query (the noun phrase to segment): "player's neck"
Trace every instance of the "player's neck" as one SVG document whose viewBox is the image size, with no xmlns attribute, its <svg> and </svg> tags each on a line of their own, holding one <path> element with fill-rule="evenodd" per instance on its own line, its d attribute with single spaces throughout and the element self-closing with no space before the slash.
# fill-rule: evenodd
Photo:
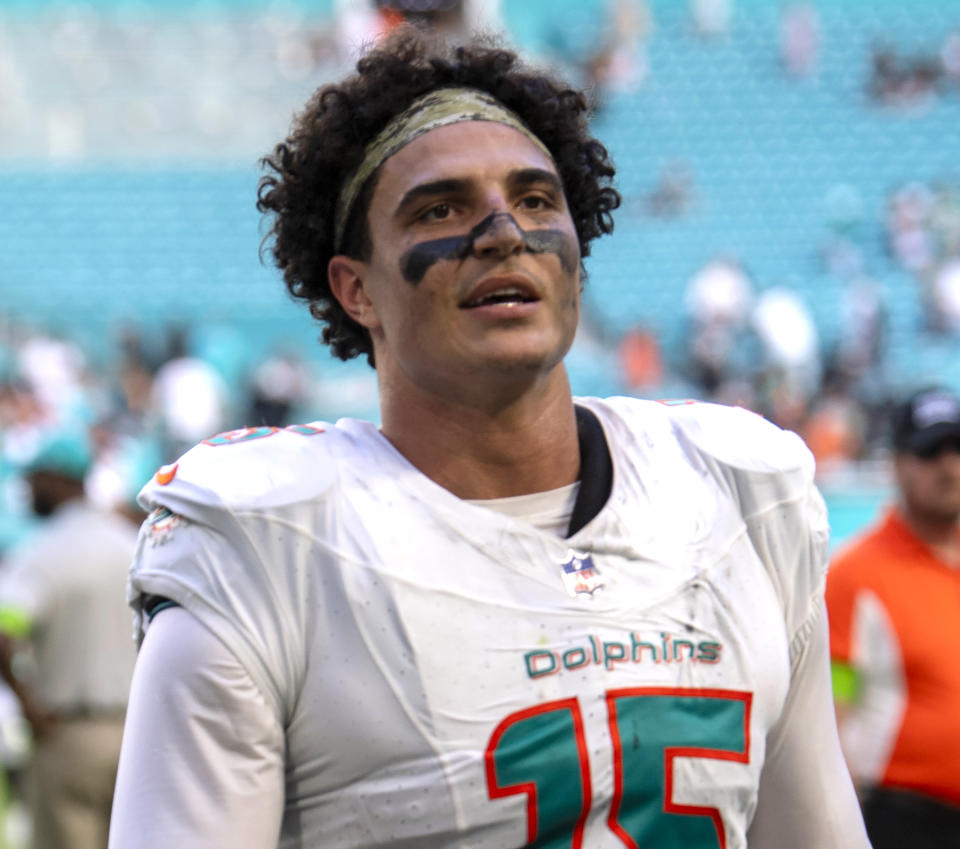
<svg viewBox="0 0 960 849">
<path fill-rule="evenodd" d="M 579 475 L 579 450 L 574 410 L 565 369 L 561 366 L 523 392 L 493 400 L 433 393 L 407 385 L 402 392 L 381 382 L 382 432 L 415 467 L 442 486 L 464 500 L 498 498 L 551 490 L 573 483 Z"/>
</svg>

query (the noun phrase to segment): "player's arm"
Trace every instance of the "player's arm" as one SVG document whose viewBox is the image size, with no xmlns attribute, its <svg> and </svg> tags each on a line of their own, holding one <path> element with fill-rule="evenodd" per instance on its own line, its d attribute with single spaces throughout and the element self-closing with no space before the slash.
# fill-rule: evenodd
<svg viewBox="0 0 960 849">
<path fill-rule="evenodd" d="M 109 849 L 169 849 L 212 849 L 227 846 L 276 849 L 283 807 L 284 733 L 279 718 L 236 656 L 187 610 L 173 606 L 156 614 L 145 635 L 133 677 L 111 820 Z"/>
<path fill-rule="evenodd" d="M 757 810 L 748 835 L 750 849 L 868 849 L 869 845 L 856 796 L 841 750 L 836 727 L 831 687 L 829 645 L 825 606 L 821 603 L 815 614 L 811 634 L 799 658 L 781 717 L 768 737 L 766 762 L 762 771 Z"/>
</svg>

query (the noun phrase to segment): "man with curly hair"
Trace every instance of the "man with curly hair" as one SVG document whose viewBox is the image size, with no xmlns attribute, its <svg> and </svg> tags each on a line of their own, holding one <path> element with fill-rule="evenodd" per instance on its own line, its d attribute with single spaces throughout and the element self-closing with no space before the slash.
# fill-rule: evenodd
<svg viewBox="0 0 960 849">
<path fill-rule="evenodd" d="M 319 91 L 266 163 L 258 204 L 272 219 L 272 253 L 293 296 L 307 301 L 336 356 L 366 356 L 378 374 L 382 423 L 354 421 L 238 430 L 209 439 L 157 474 L 141 495 L 150 510 L 129 584 L 142 642 L 131 698 L 114 813 L 111 847 L 591 847 L 746 847 L 859 849 L 867 844 L 833 724 L 823 603 L 827 530 L 823 505 L 812 484 L 812 460 L 797 438 L 740 409 L 625 399 L 573 398 L 563 362 L 577 329 L 583 260 L 593 239 L 612 230 L 614 169 L 603 146 L 588 134 L 584 96 L 494 46 L 439 47 L 406 31 L 369 52 L 349 79 Z"/>
</svg>

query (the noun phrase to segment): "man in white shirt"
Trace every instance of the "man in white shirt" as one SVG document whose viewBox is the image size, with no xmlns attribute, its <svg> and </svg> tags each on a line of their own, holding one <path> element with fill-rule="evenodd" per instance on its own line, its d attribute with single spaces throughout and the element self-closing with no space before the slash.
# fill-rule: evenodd
<svg viewBox="0 0 960 849">
<path fill-rule="evenodd" d="M 115 804 L 110 847 L 389 847 L 716 847 L 858 849 L 868 846 L 833 724 L 823 600 L 827 525 L 809 454 L 797 438 L 744 411 L 706 405 L 572 398 L 563 362 L 577 328 L 582 267 L 592 239 L 612 229 L 613 168 L 603 147 L 587 133 L 584 97 L 496 48 L 473 45 L 449 51 L 403 31 L 363 57 L 354 76 L 317 94 L 272 157 L 260 190 L 260 209 L 273 215 L 273 254 L 292 293 L 308 302 L 335 354 L 345 359 L 364 353 L 378 371 L 382 426 L 357 421 L 243 429 L 212 437 L 160 472 L 140 496 L 152 512 L 131 574 L 131 599 L 143 639 L 133 690 Z"/>
<path fill-rule="evenodd" d="M 36 513 L 46 521 L 11 554 L 0 572 L 0 672 L 15 694 L 32 731 L 29 796 L 34 846 L 46 849 L 102 849 L 106 842 L 126 704 L 136 654 L 130 640 L 129 611 L 125 604 L 125 579 L 137 540 L 136 524 L 116 512 L 97 509 L 84 496 L 84 478 L 91 460 L 91 448 L 83 423 L 43 433 L 24 471 Z"/>
</svg>

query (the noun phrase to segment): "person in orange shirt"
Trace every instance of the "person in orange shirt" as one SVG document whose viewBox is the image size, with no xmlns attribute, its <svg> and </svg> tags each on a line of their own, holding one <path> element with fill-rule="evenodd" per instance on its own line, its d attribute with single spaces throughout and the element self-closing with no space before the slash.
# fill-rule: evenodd
<svg viewBox="0 0 960 849">
<path fill-rule="evenodd" d="M 893 469 L 898 499 L 879 522 L 839 552 L 829 571 L 826 594 L 829 616 L 835 699 L 842 742 L 850 770 L 860 790 L 866 824 L 874 849 L 960 846 L 960 663 L 952 648 L 960 644 L 960 398 L 946 390 L 934 388 L 918 391 L 895 408 L 892 421 Z"/>
</svg>

